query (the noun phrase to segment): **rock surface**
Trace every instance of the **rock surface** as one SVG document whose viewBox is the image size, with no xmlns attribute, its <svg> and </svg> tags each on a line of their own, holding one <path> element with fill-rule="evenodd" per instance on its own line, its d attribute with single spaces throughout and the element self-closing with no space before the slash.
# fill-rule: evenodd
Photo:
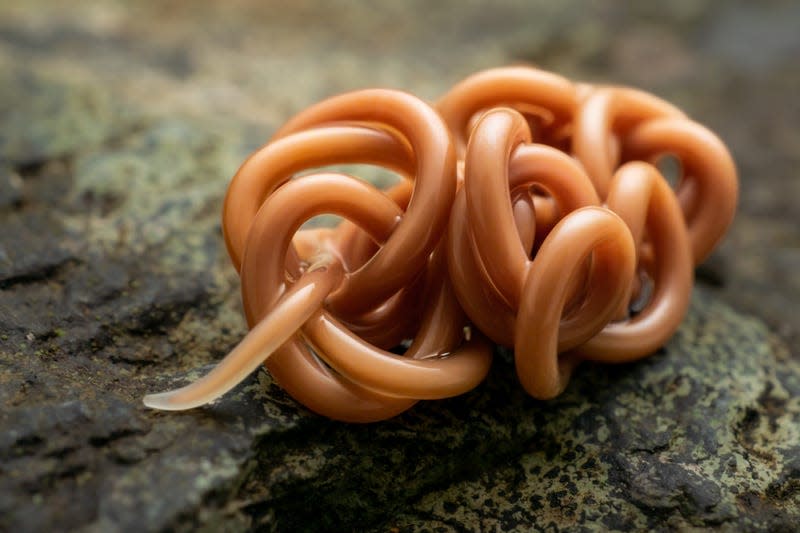
<svg viewBox="0 0 800 533">
<path fill-rule="evenodd" d="M 513 436 L 521 446 L 512 459 L 468 480 L 459 480 L 440 490 L 429 492 L 387 525 L 413 531 L 474 529 L 484 531 L 508 531 L 533 525 L 546 530 L 571 529 L 589 525 L 611 531 L 674 529 L 725 526 L 737 531 L 757 530 L 790 531 L 797 527 L 800 509 L 800 374 L 784 347 L 775 344 L 760 323 L 739 316 L 725 306 L 708 301 L 708 294 L 701 291 L 683 328 L 661 354 L 638 365 L 617 368 L 585 367 L 578 383 L 562 398 L 545 406 L 521 404 Z"/>
<path fill-rule="evenodd" d="M 729 2 L 677 2 L 657 11 L 596 3 L 587 14 L 580 3 L 504 3 L 492 12 L 473 4 L 418 2 L 428 15 L 417 19 L 400 7 L 369 9 L 310 1 L 286 11 L 265 10 L 246 1 L 224 9 L 216 2 L 174 3 L 77 2 L 68 9 L 37 1 L 0 5 L 0 469 L 0 531 L 364 530 L 673 529 L 696 527 L 790 530 L 800 521 L 800 277 L 799 196 L 800 122 L 797 24 L 800 12 L 791 1 L 760 8 Z M 261 371 L 214 406 L 186 413 L 156 413 L 141 407 L 141 396 L 192 379 L 218 359 L 244 335 L 236 277 L 225 255 L 218 223 L 222 194 L 237 165 L 291 112 L 336 91 L 370 85 L 400 86 L 432 99 L 471 70 L 525 59 L 576 77 L 613 80 L 642 86 L 678 103 L 729 141 L 742 175 L 742 208 L 729 240 L 699 275 L 717 286 L 697 289 L 689 318 L 663 352 L 639 364 L 614 367 L 584 365 L 565 395 L 547 404 L 528 399 L 516 381 L 508 354 L 499 352 L 489 381 L 463 398 L 420 404 L 394 421 L 357 427 L 325 421 L 297 406 Z"/>
</svg>

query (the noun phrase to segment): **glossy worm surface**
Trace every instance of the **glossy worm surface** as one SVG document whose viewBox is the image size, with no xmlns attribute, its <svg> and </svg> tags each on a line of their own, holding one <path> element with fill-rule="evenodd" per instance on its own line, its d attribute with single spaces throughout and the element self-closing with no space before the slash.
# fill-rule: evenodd
<svg viewBox="0 0 800 533">
<path fill-rule="evenodd" d="M 154 408 L 178 410 L 200 406 L 227 392 L 262 363 L 287 392 L 313 411 L 338 420 L 364 422 L 389 419 L 417 402 L 459 395 L 477 386 L 489 372 L 494 343 L 513 348 L 519 379 L 530 395 L 544 400 L 562 393 L 575 366 L 583 359 L 612 363 L 631 361 L 652 354 L 674 334 L 688 308 L 695 265 L 707 257 L 724 234 L 734 215 L 738 192 L 735 166 L 724 145 L 714 134 L 659 98 L 631 88 L 593 87 L 527 66 L 483 71 L 457 84 L 433 106 L 400 91 L 372 89 L 332 97 L 298 114 L 245 161 L 229 185 L 223 208 L 223 228 L 229 255 L 241 278 L 244 311 L 251 331 L 209 375 L 178 390 L 146 396 L 145 403 Z M 403 177 L 386 191 L 347 174 L 321 170 L 325 166 L 357 163 L 381 166 Z M 674 190 L 656 166 L 664 155 L 677 158 L 681 175 Z M 303 229 L 303 224 L 319 214 L 335 214 L 345 219 L 336 228 Z"/>
</svg>

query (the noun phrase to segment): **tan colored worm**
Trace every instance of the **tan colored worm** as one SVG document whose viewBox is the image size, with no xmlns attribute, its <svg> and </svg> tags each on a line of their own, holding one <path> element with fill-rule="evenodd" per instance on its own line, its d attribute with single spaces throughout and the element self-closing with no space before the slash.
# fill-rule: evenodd
<svg viewBox="0 0 800 533">
<path fill-rule="evenodd" d="M 234 178 L 227 194 L 223 218 L 226 240 L 233 261 L 240 269 L 245 312 L 251 327 L 279 312 L 288 314 L 288 297 L 296 293 L 293 282 L 307 284 L 306 276 L 327 272 L 325 302 L 314 300 L 311 314 L 306 307 L 281 323 L 281 335 L 287 339 L 279 348 L 262 349 L 248 337 L 219 367 L 236 369 L 214 374 L 177 392 L 151 396 L 145 402 L 154 407 L 181 409 L 209 400 L 210 381 L 221 394 L 236 383 L 243 371 L 237 355 L 248 349 L 252 359 L 264 360 L 279 384 L 308 407 L 331 418 L 352 421 L 370 421 L 394 416 L 420 399 L 434 399 L 460 394 L 476 386 L 487 374 L 491 358 L 491 347 L 478 332 L 464 340 L 465 318 L 445 277 L 444 253 L 435 252 L 446 224 L 456 185 L 454 153 L 448 131 L 433 109 L 412 96 L 395 91 L 369 90 L 337 97 L 309 109 L 277 133 L 276 139 L 249 158 Z M 298 171 L 325 165 L 354 162 L 384 165 L 414 179 L 414 187 L 400 186 L 386 194 L 355 178 L 335 173 L 311 174 L 289 181 Z M 335 231 L 297 232 L 304 221 L 324 212 L 343 216 L 356 226 L 343 225 Z M 380 245 L 374 256 L 364 261 L 357 249 L 364 234 Z M 399 339 L 416 338 L 402 357 L 386 351 Z M 399 329 L 395 335 L 372 331 L 373 345 L 350 332 L 351 330 Z M 397 329 L 398 314 L 419 308 Z M 302 252 L 291 243 L 295 234 L 302 235 Z"/>
<path fill-rule="evenodd" d="M 183 409 L 205 404 L 232 388 L 263 361 L 284 390 L 311 409 L 334 419 L 363 422 L 390 418 L 420 401 L 466 393 L 484 379 L 491 361 L 491 341 L 514 348 L 519 379 L 530 395 L 545 399 L 560 394 L 579 361 L 625 362 L 644 357 L 663 345 L 676 330 L 687 310 L 693 280 L 692 267 L 707 257 L 731 221 L 737 200 L 736 172 L 730 155 L 716 136 L 661 99 L 634 89 L 574 84 L 559 76 L 524 66 L 487 70 L 458 83 L 432 108 L 409 94 L 387 90 L 359 91 L 328 99 L 295 116 L 243 164 L 229 186 L 222 217 L 228 252 L 241 277 L 244 308 L 251 332 L 209 375 L 179 390 L 145 397 L 145 404 L 162 409 Z M 325 172 L 297 175 L 323 166 L 354 163 L 378 164 L 404 177 L 386 192 L 342 173 Z M 681 177 L 675 193 L 654 165 L 664 155 L 674 155 L 681 164 Z M 300 229 L 305 221 L 324 212 L 342 216 L 346 220 L 335 228 Z M 387 351 L 405 345 L 402 356 Z"/>
<path fill-rule="evenodd" d="M 537 119 L 541 128 L 543 137 L 559 138 L 559 131 L 573 121 L 578 100 L 578 91 L 576 86 L 567 79 L 552 73 L 528 67 L 519 66 L 490 69 L 477 73 L 456 84 L 444 97 L 437 102 L 436 107 L 450 128 L 461 158 L 466 150 L 467 142 L 470 137 L 470 126 L 474 124 L 473 117 L 481 112 L 500 106 L 508 106 Z"/>
<path fill-rule="evenodd" d="M 538 272 L 524 290 L 553 289 L 559 280 L 568 284 L 538 302 L 543 308 L 525 315 L 519 307 L 522 280 L 529 274 L 525 267 L 546 259 L 542 251 L 554 249 L 546 238 L 531 262 L 525 253 L 537 248 L 530 241 L 531 232 L 520 233 L 521 219 L 550 228 L 549 216 L 537 213 L 544 201 L 520 201 L 520 182 L 511 178 L 525 173 L 517 155 L 529 147 L 533 136 L 522 118 L 495 109 L 476 119 L 488 106 L 507 103 L 526 113 L 518 95 L 509 98 L 502 88 L 534 80 L 533 73 L 522 78 L 518 69 L 495 69 L 465 80 L 439 102 L 452 130 L 462 132 L 465 124 L 472 124 L 465 164 L 465 201 L 459 193 L 451 216 L 450 237 L 451 275 L 459 298 L 472 321 L 496 342 L 515 347 L 520 378 L 533 396 L 546 398 L 559 393 L 577 357 L 608 361 L 625 361 L 647 356 L 671 337 L 687 310 L 692 281 L 691 265 L 704 259 L 723 234 L 733 216 L 737 195 L 735 168 L 725 148 L 713 134 L 689 120 L 676 108 L 646 93 L 624 88 L 577 88 L 576 118 L 570 132 L 575 156 L 585 165 L 596 191 L 610 209 L 621 213 L 635 238 L 643 269 L 654 280 L 655 291 L 647 306 L 633 319 L 612 322 L 591 334 L 578 334 L 579 313 L 548 323 L 540 318 L 567 305 L 568 294 L 574 298 L 575 286 L 587 282 L 587 271 L 576 266 L 573 275 L 563 253 L 552 279 Z M 665 154 L 677 155 L 685 171 L 678 190 L 686 222 L 673 192 L 655 168 L 641 163 L 625 165 L 614 175 L 622 160 L 637 159 L 652 161 Z M 545 188 L 568 220 L 576 206 L 565 201 L 562 190 L 549 190 L 541 175 L 528 171 L 529 183 Z M 573 169 L 571 178 L 561 178 L 573 185 L 587 181 L 582 171 Z M 542 352 L 542 341 L 558 331 L 558 342 Z M 620 309 L 626 309 L 637 280 L 632 279 Z M 571 349 L 558 366 L 554 354 Z M 548 99 L 532 90 L 527 101 Z M 582 312 L 590 308 L 588 294 L 581 300 Z M 597 205 L 597 199 L 585 198 L 583 205 Z M 569 246 L 579 247 L 582 241 L 572 238 Z M 627 312 L 616 311 L 616 318 L 626 318 Z M 525 355 L 531 351 L 540 353 L 535 358 Z M 480 292 L 469 288 L 477 285 L 484 287 Z M 646 228 L 649 242 L 642 242 Z M 654 268 L 643 267 L 656 260 Z M 544 177 L 555 172 L 545 169 Z"/>
</svg>

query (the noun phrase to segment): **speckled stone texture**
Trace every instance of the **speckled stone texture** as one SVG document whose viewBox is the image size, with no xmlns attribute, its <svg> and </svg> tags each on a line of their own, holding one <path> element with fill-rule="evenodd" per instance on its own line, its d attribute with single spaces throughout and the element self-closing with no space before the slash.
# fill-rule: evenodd
<svg viewBox="0 0 800 533">
<path fill-rule="evenodd" d="M 260 531 L 373 530 L 378 531 L 679 530 L 696 529 L 795 531 L 800 520 L 800 214 L 800 134 L 799 8 L 795 2 L 677 1 L 657 8 L 605 2 L 498 2 L 491 9 L 476 2 L 294 2 L 291 8 L 259 2 L 71 2 L 69 6 L 33 0 L 0 3 L 0 531 Z M 293 112 L 330 94 L 363 86 L 395 86 L 432 99 L 470 71 L 525 60 L 572 77 L 637 85 L 675 102 L 726 139 L 740 166 L 742 189 L 740 213 L 725 246 L 700 271 L 690 315 L 668 347 L 647 361 L 623 366 L 583 365 L 565 394 L 551 403 L 528 399 L 515 379 L 510 354 L 499 351 L 489 380 L 471 393 L 449 401 L 423 403 L 398 419 L 367 426 L 330 423 L 297 406 L 260 371 L 217 404 L 186 413 L 157 413 L 141 406 L 142 395 L 186 382 L 209 368 L 245 334 L 236 279 L 222 245 L 218 216 L 225 187 L 240 162 Z"/>
</svg>

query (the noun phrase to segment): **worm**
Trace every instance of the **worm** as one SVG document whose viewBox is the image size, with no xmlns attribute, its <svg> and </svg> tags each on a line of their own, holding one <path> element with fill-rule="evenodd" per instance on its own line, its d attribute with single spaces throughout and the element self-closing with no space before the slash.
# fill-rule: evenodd
<svg viewBox="0 0 800 533">
<path fill-rule="evenodd" d="M 217 399 L 263 363 L 283 390 L 312 411 L 343 422 L 371 422 L 394 417 L 421 401 L 458 396 L 478 386 L 489 373 L 495 344 L 513 348 L 518 378 L 528 394 L 543 401 L 563 393 L 576 366 L 584 360 L 608 363 L 632 362 L 652 354 L 675 333 L 688 309 L 695 267 L 711 254 L 733 219 L 738 198 L 737 169 L 723 142 L 666 100 L 633 88 L 583 84 L 528 66 L 487 69 L 458 83 L 433 105 L 402 91 L 369 88 L 328 98 L 293 117 L 243 163 L 227 188 L 222 217 L 226 248 L 241 279 L 243 308 L 251 331 L 210 373 L 185 387 L 144 397 L 146 406 L 167 410 L 190 409 Z M 354 176 L 320 168 L 351 163 L 377 165 L 402 176 L 398 183 L 383 191 Z M 668 154 L 680 163 L 679 182 L 672 188 L 655 165 Z M 344 220 L 334 228 L 304 228 L 303 223 L 320 214 L 336 214 Z"/>
</svg>

